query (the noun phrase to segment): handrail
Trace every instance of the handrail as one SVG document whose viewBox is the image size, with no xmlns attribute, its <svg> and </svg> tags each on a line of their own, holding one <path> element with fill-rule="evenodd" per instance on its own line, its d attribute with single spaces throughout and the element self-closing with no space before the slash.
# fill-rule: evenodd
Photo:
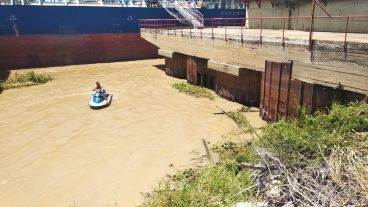
<svg viewBox="0 0 368 207">
<path fill-rule="evenodd" d="M 240 18 L 204 18 L 204 20 L 245 20 L 267 19 L 310 19 L 313 17 L 309 16 L 291 16 L 287 17 L 258 17 Z M 368 18 L 368 15 L 351 15 L 349 16 L 330 16 L 332 17 L 324 16 L 316 16 L 313 18 L 330 19 L 334 19 L 358 18 Z M 167 21 L 175 21 L 179 19 L 141 19 L 139 20 L 150 21 L 164 20 Z M 183 20 L 185 20 L 184 18 Z"/>
<path fill-rule="evenodd" d="M 202 29 L 209 28 L 211 29 L 211 34 L 212 39 L 215 38 L 214 29 L 212 28 L 224 29 L 224 35 L 223 39 L 227 41 L 229 37 L 228 34 L 228 29 L 233 29 L 232 33 L 238 35 L 232 37 L 244 42 L 244 31 L 249 30 L 259 30 L 258 36 L 255 40 L 261 45 L 265 39 L 262 32 L 272 30 L 276 33 L 279 31 L 278 36 L 282 45 L 285 46 L 285 41 L 289 41 L 285 32 L 288 30 L 300 30 L 309 34 L 309 41 L 308 46 L 309 50 L 312 50 L 315 44 L 312 36 L 313 32 L 332 32 L 340 35 L 344 34 L 344 37 L 338 40 L 344 42 L 343 49 L 347 50 L 349 42 L 348 37 L 351 33 L 358 33 L 362 34 L 364 38 L 368 39 L 368 15 L 351 15 L 349 16 L 317 16 L 313 17 L 315 21 L 317 20 L 323 21 L 327 20 L 328 21 L 338 20 L 338 22 L 332 22 L 313 25 L 311 23 L 313 19 L 311 16 L 272 17 L 261 17 L 239 18 L 203 18 L 203 27 L 200 27 L 199 30 L 191 30 L 197 27 L 194 25 L 190 27 L 181 24 L 177 24 L 178 19 L 139 19 L 139 25 L 143 28 L 153 28 L 161 30 L 166 28 L 180 30 L 183 37 L 183 29 L 189 29 L 190 37 L 194 34 L 201 38 L 203 37 L 203 33 Z M 360 27 L 354 26 L 353 28 L 351 23 L 355 20 L 360 20 L 363 19 L 367 20 L 365 24 Z M 289 25 L 290 20 L 295 20 L 304 21 L 306 22 L 297 23 L 293 26 Z M 250 20 L 253 21 L 251 28 L 246 28 L 246 22 Z M 184 19 L 192 22 L 198 20 L 194 18 L 192 19 Z M 221 32 L 217 34 L 216 39 L 220 36 Z M 270 20 L 275 22 L 267 24 Z M 238 28 L 239 33 L 235 32 Z M 168 30 L 167 32 L 168 36 L 170 33 Z M 173 34 L 177 34 L 175 30 Z"/>
</svg>

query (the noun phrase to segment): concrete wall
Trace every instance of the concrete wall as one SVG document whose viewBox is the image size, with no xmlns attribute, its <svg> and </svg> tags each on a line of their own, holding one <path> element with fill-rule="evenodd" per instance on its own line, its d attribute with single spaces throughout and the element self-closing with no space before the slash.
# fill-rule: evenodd
<svg viewBox="0 0 368 207">
<path fill-rule="evenodd" d="M 249 17 L 276 17 L 299 16 L 311 16 L 312 6 L 311 0 L 301 0 L 291 3 L 289 6 L 285 5 L 276 5 L 273 9 L 269 0 L 261 0 L 261 8 L 258 8 L 258 5 L 252 1 L 249 10 Z M 368 0 L 327 0 L 326 10 L 333 16 L 368 15 Z M 345 32 L 346 26 L 346 19 L 336 20 L 338 19 L 316 19 L 315 24 L 315 30 L 318 31 Z M 368 33 L 368 19 L 349 19 L 349 32 L 359 32 Z M 286 28 L 300 30 L 309 30 L 310 24 L 310 20 L 291 20 L 290 22 L 286 22 Z M 278 29 L 282 28 L 283 22 L 282 20 L 264 20 L 262 24 L 263 28 L 274 29 Z M 260 20 L 250 20 L 249 24 L 250 28 L 260 28 Z M 326 14 L 316 5 L 315 16 L 326 16 Z"/>
</svg>

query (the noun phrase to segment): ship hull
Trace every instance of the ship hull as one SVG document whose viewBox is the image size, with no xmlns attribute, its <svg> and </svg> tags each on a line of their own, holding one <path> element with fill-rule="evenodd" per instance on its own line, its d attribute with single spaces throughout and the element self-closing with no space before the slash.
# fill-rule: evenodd
<svg viewBox="0 0 368 207">
<path fill-rule="evenodd" d="M 0 66 L 4 69 L 9 69 L 35 67 L 80 64 L 121 61 L 126 60 L 157 58 L 157 47 L 141 38 L 139 33 L 106 33 L 104 34 L 89 34 L 67 35 L 35 35 L 13 36 L 0 36 Z"/>
<path fill-rule="evenodd" d="M 109 7 L 66 6 L 0 6 L 0 69 L 10 69 L 34 67 L 79 64 L 153 58 L 158 57 L 156 47 L 150 43 L 141 38 L 139 34 L 139 19 L 173 19 L 163 8 L 145 8 Z M 246 11 L 242 10 L 220 9 L 200 9 L 205 18 L 225 18 L 244 17 Z"/>
</svg>

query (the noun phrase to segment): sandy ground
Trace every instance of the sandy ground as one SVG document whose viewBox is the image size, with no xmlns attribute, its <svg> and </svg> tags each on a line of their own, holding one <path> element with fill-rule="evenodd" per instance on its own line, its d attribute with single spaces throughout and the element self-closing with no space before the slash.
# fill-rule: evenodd
<svg viewBox="0 0 368 207">
<path fill-rule="evenodd" d="M 199 164 L 192 159 L 205 154 L 202 142 L 203 138 L 212 143 L 216 143 L 222 139 L 221 135 L 228 133 L 237 126 L 224 115 L 215 114 L 221 111 L 216 106 L 229 110 L 239 109 L 240 105 L 218 98 L 214 101 L 195 98 L 179 93 L 170 86 L 173 82 L 183 81 L 166 76 L 164 72 L 153 66 L 163 64 L 163 59 L 139 61 L 36 69 L 53 75 L 54 81 L 42 85 L 19 89 L 6 90 L 0 96 L 0 104 L 2 108 L 0 115 L 0 205 L 6 207 L 49 206 L 75 206 L 82 207 L 105 206 L 135 206 L 142 202 L 141 192 L 149 192 L 166 173 L 172 173 L 177 169 Z M 97 79 L 108 91 L 114 93 L 112 105 L 104 109 L 95 111 L 88 108 L 89 94 Z M 254 118 L 255 123 L 260 120 Z"/>
</svg>

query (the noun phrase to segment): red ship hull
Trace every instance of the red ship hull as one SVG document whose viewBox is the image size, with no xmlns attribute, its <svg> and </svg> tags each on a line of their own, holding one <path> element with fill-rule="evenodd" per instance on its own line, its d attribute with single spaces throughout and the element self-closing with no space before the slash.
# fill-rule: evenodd
<svg viewBox="0 0 368 207">
<path fill-rule="evenodd" d="M 80 64 L 104 62 L 110 62 L 128 60 L 154 58 L 158 57 L 157 50 L 158 48 L 140 37 L 140 33 L 111 33 L 107 34 L 92 34 L 70 35 L 36 35 L 14 36 L 0 36 L 0 69 L 11 69 L 37 67 L 64 65 Z"/>
</svg>

